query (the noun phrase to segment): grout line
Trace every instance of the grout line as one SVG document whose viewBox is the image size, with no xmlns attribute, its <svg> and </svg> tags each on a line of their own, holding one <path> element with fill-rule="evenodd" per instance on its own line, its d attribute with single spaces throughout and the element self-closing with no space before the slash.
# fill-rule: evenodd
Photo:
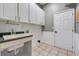
<svg viewBox="0 0 79 59">
<path fill-rule="evenodd" d="M 61 52 L 62 51 L 62 48 L 59 48 L 55 46 L 51 46 L 52 45 L 44 44 L 42 43 L 42 44 L 40 44 L 40 46 L 37 48 L 36 49 L 38 49 L 38 48 L 41 49 L 42 51 L 45 51 L 48 54 L 46 56 L 49 56 L 50 53 L 51 53 L 52 50 L 53 50 L 53 48 L 57 48 L 57 53 L 56 53 L 56 56 L 59 56 L 60 53 L 62 53 L 65 54 L 65 56 L 70 56 L 68 55 L 69 51 L 64 49 L 64 48 L 63 51 L 66 51 L 66 53 L 63 52 Z M 50 48 L 49 51 L 46 50 L 44 48 L 46 48 L 46 46 L 50 46 Z M 40 55 L 40 52 L 37 52 Z M 70 51 L 70 54 L 71 52 L 73 53 L 72 51 Z M 44 48 L 41 48 L 44 47 Z M 52 47 L 54 47 L 52 48 Z M 60 50 L 61 50 L 61 51 Z"/>
</svg>

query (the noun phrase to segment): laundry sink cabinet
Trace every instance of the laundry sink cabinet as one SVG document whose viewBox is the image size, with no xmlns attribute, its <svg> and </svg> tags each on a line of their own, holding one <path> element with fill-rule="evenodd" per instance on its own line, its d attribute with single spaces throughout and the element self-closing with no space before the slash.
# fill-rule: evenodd
<svg viewBox="0 0 79 59">
<path fill-rule="evenodd" d="M 27 35 L 28 34 L 24 35 L 26 34 L 21 34 L 20 37 L 18 35 L 20 34 L 15 34 L 15 37 L 13 37 L 10 35 L 4 36 L 7 37 L 5 38 L 10 40 L 5 40 L 5 41 L 0 42 L 0 55 L 3 56 L 15 56 L 13 55 L 18 56 L 31 56 L 32 53 L 31 52 L 32 47 L 31 49 L 32 45 L 32 35 L 31 34 Z"/>
</svg>

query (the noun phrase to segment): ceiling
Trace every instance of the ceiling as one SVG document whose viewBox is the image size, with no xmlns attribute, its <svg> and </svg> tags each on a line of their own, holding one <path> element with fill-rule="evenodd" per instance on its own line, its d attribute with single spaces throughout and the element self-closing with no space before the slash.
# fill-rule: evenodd
<svg viewBox="0 0 79 59">
<path fill-rule="evenodd" d="M 45 3 L 37 3 L 38 5 L 42 5 L 40 6 L 47 4 Z"/>
<path fill-rule="evenodd" d="M 77 4 L 75 3 L 65 3 L 66 7 L 73 8 L 75 8 Z M 37 3 L 38 6 L 42 8 L 48 4 L 51 4 L 49 3 Z"/>
<path fill-rule="evenodd" d="M 42 8 L 49 3 L 37 3 L 38 6 Z"/>
</svg>

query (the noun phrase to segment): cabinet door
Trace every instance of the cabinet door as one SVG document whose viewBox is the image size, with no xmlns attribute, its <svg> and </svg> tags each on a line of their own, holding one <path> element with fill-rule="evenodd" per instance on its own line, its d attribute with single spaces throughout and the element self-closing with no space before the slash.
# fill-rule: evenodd
<svg viewBox="0 0 79 59">
<path fill-rule="evenodd" d="M 42 9 L 42 13 L 41 15 L 42 17 L 41 16 L 42 20 L 42 25 L 45 25 L 45 13 Z"/>
<path fill-rule="evenodd" d="M 44 12 L 40 7 L 35 4 L 30 4 L 30 17 L 31 23 L 35 24 L 44 25 L 45 21 L 44 16 L 45 18 L 45 13 Z"/>
<path fill-rule="evenodd" d="M 3 6 L 4 11 L 3 9 L 4 14 L 3 14 L 5 19 L 11 20 L 15 20 L 17 15 L 17 4 L 15 3 L 4 3 Z"/>
<path fill-rule="evenodd" d="M 0 18 L 3 18 L 3 5 L 4 4 L 0 3 Z"/>
<path fill-rule="evenodd" d="M 19 6 L 19 13 L 20 21 L 23 22 L 29 22 L 28 15 L 29 11 L 27 10 L 29 10 L 28 5 L 28 3 L 20 3 Z"/>
<path fill-rule="evenodd" d="M 43 38 L 42 42 L 46 43 L 50 45 L 54 46 L 54 32 L 44 31 L 43 32 Z"/>
<path fill-rule="evenodd" d="M 37 11 L 37 24 L 44 25 L 45 21 L 44 16 L 45 16 L 44 11 L 40 8 L 38 6 Z"/>
<path fill-rule="evenodd" d="M 37 14 L 36 9 L 36 4 L 32 3 L 30 5 L 30 21 L 32 24 L 36 24 L 37 22 L 36 23 L 37 19 L 36 21 Z"/>
<path fill-rule="evenodd" d="M 37 12 L 37 24 L 41 24 L 42 23 L 41 18 L 41 9 L 38 7 L 36 8 Z"/>
<path fill-rule="evenodd" d="M 43 10 L 41 8 L 40 11 L 40 18 L 39 16 L 40 20 L 40 24 L 43 25 L 45 25 L 45 17 L 44 19 L 45 15 L 45 14 Z"/>
</svg>

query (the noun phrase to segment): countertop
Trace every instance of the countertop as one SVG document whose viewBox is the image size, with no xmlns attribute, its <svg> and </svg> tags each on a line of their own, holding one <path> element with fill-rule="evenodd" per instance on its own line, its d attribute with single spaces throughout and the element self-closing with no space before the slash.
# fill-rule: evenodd
<svg viewBox="0 0 79 59">
<path fill-rule="evenodd" d="M 32 34 L 28 33 L 24 33 L 22 34 L 16 34 L 8 35 L 4 35 L 3 38 L 0 38 L 0 43 L 9 42 L 7 41 L 12 41 L 24 38 L 30 37 L 34 36 Z"/>
<path fill-rule="evenodd" d="M 24 43 L 32 40 L 32 34 L 28 33 L 23 33 L 25 34 L 19 34 L 7 35 L 3 36 L 4 39 L 5 40 L 0 43 L 0 50 L 3 50 L 8 48 L 19 44 L 23 44 Z"/>
</svg>

